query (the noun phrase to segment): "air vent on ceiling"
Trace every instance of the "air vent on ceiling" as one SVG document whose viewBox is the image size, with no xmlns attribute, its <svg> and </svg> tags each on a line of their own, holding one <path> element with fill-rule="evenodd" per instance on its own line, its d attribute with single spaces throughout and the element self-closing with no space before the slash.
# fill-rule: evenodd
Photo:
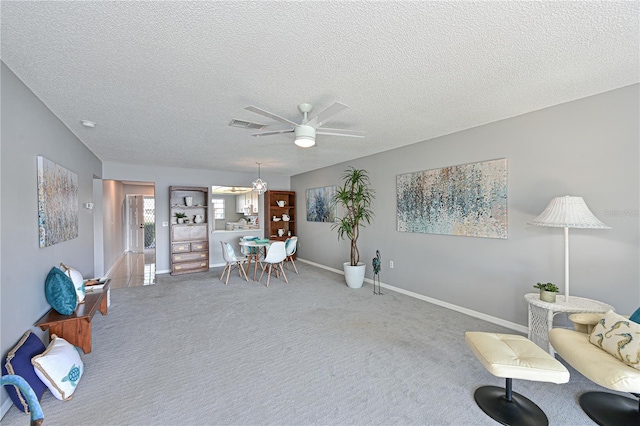
<svg viewBox="0 0 640 426">
<path fill-rule="evenodd" d="M 229 126 L 235 127 L 246 128 L 250 129 L 261 130 L 267 126 L 267 125 L 263 124 L 245 121 L 244 120 L 232 119 L 230 123 L 229 122 Z"/>
</svg>

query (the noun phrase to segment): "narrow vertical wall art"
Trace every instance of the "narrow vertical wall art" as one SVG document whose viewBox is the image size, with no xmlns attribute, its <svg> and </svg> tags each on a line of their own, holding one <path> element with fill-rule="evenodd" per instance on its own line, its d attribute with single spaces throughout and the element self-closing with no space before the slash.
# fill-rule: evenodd
<svg viewBox="0 0 640 426">
<path fill-rule="evenodd" d="M 38 155 L 37 160 L 38 207 L 39 243 L 41 248 L 47 247 L 56 244 L 78 237 L 78 175 L 43 157 Z"/>
<path fill-rule="evenodd" d="M 507 215 L 507 158 L 405 174 L 397 175 L 397 230 L 401 232 L 427 233 L 507 239 L 508 226 Z"/>
</svg>

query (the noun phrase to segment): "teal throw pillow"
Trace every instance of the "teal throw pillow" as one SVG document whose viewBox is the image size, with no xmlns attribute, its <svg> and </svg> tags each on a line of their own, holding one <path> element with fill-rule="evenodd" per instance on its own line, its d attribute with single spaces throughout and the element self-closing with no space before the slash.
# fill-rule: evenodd
<svg viewBox="0 0 640 426">
<path fill-rule="evenodd" d="M 72 280 L 61 270 L 59 268 L 53 267 L 46 278 L 45 285 L 45 295 L 48 302 L 54 310 L 63 315 L 71 315 L 78 305 L 76 290 Z"/>
<path fill-rule="evenodd" d="M 634 322 L 640 324 L 640 308 L 638 308 L 630 317 L 629 319 Z"/>
</svg>

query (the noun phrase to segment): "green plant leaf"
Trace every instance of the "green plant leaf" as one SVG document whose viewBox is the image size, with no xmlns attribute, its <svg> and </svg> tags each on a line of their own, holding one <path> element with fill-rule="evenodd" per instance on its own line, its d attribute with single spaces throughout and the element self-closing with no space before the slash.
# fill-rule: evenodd
<svg viewBox="0 0 640 426">
<path fill-rule="evenodd" d="M 341 206 L 344 211 L 344 216 L 340 218 L 332 226 L 333 231 L 337 229 L 338 239 L 348 239 L 351 241 L 350 248 L 350 264 L 355 267 L 360 260 L 359 251 L 357 244 L 360 227 L 364 227 L 373 220 L 374 213 L 371 207 L 372 202 L 375 198 L 375 192 L 370 186 L 370 181 L 366 170 L 351 167 L 343 172 L 342 178 L 343 184 L 337 188 L 337 191 L 331 201 L 333 206 Z"/>
</svg>

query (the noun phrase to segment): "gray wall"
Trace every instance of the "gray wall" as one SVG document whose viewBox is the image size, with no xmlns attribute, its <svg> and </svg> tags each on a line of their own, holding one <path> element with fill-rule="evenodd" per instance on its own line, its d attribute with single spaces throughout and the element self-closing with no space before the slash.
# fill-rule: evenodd
<svg viewBox="0 0 640 426">
<path fill-rule="evenodd" d="M 156 269 L 158 273 L 169 272 L 170 266 L 169 227 L 162 227 L 162 221 L 170 222 L 169 211 L 169 186 L 176 185 L 209 187 L 213 185 L 234 186 L 250 186 L 252 181 L 256 179 L 257 174 L 171 167 L 154 167 L 108 162 L 103 162 L 103 178 L 127 181 L 155 182 L 156 217 Z M 263 169 L 261 176 L 268 184 L 269 189 L 290 190 L 290 177 L 265 174 Z M 212 258 L 214 252 L 213 247 L 210 251 L 210 264 L 216 260 Z M 107 264 L 105 266 L 107 271 L 111 265 Z M 211 212 L 208 222 L 211 223 Z"/>
<path fill-rule="evenodd" d="M 94 258 L 93 210 L 88 210 L 81 207 L 83 203 L 93 201 L 93 176 L 101 176 L 101 163 L 41 101 L 2 63 L 0 71 L 2 95 L 1 100 L 1 215 L 3 219 L 0 226 L 1 231 L 1 336 L 0 341 L 2 356 L 16 343 L 25 331 L 32 329 L 42 336 L 42 332 L 33 328 L 34 322 L 50 308 L 44 295 L 44 282 L 49 270 L 63 262 L 76 268 L 86 276 L 93 274 Z M 79 230 L 77 238 L 45 248 L 39 248 L 36 158 L 39 154 L 78 174 Z M 9 400 L 4 389 L 0 391 L 2 408 Z"/>
<path fill-rule="evenodd" d="M 125 251 L 125 223 L 124 219 L 125 207 L 125 186 L 122 182 L 114 180 L 103 180 L 103 204 L 102 208 L 103 216 L 103 221 L 102 225 L 103 233 L 104 261 L 105 268 L 103 274 L 108 271 Z"/>
<path fill-rule="evenodd" d="M 377 197 L 374 207 L 376 214 L 375 223 L 362 231 L 359 247 L 367 266 L 367 277 L 372 278 L 371 259 L 378 248 L 383 258 L 381 282 L 412 292 L 521 325 L 527 325 L 527 305 L 522 295 L 535 291 L 531 286 L 540 281 L 558 283 L 564 292 L 563 229 L 530 226 L 526 223 L 536 217 L 553 197 L 567 195 L 582 196 L 595 215 L 614 229 L 610 230 L 590 230 L 574 229 L 570 230 L 571 294 L 609 302 L 621 313 L 632 313 L 640 304 L 639 243 L 639 85 L 635 85 L 497 122 L 350 162 L 292 177 L 290 187 L 298 193 L 298 213 L 299 257 L 341 271 L 343 262 L 348 260 L 348 242 L 338 242 L 328 223 L 306 222 L 305 189 L 338 184 L 341 173 L 348 166 L 368 169 Z M 395 179 L 398 174 L 507 157 L 509 170 L 508 183 L 509 234 L 507 240 L 396 232 Z M 389 260 L 395 261 L 395 269 L 389 269 Z"/>
</svg>

